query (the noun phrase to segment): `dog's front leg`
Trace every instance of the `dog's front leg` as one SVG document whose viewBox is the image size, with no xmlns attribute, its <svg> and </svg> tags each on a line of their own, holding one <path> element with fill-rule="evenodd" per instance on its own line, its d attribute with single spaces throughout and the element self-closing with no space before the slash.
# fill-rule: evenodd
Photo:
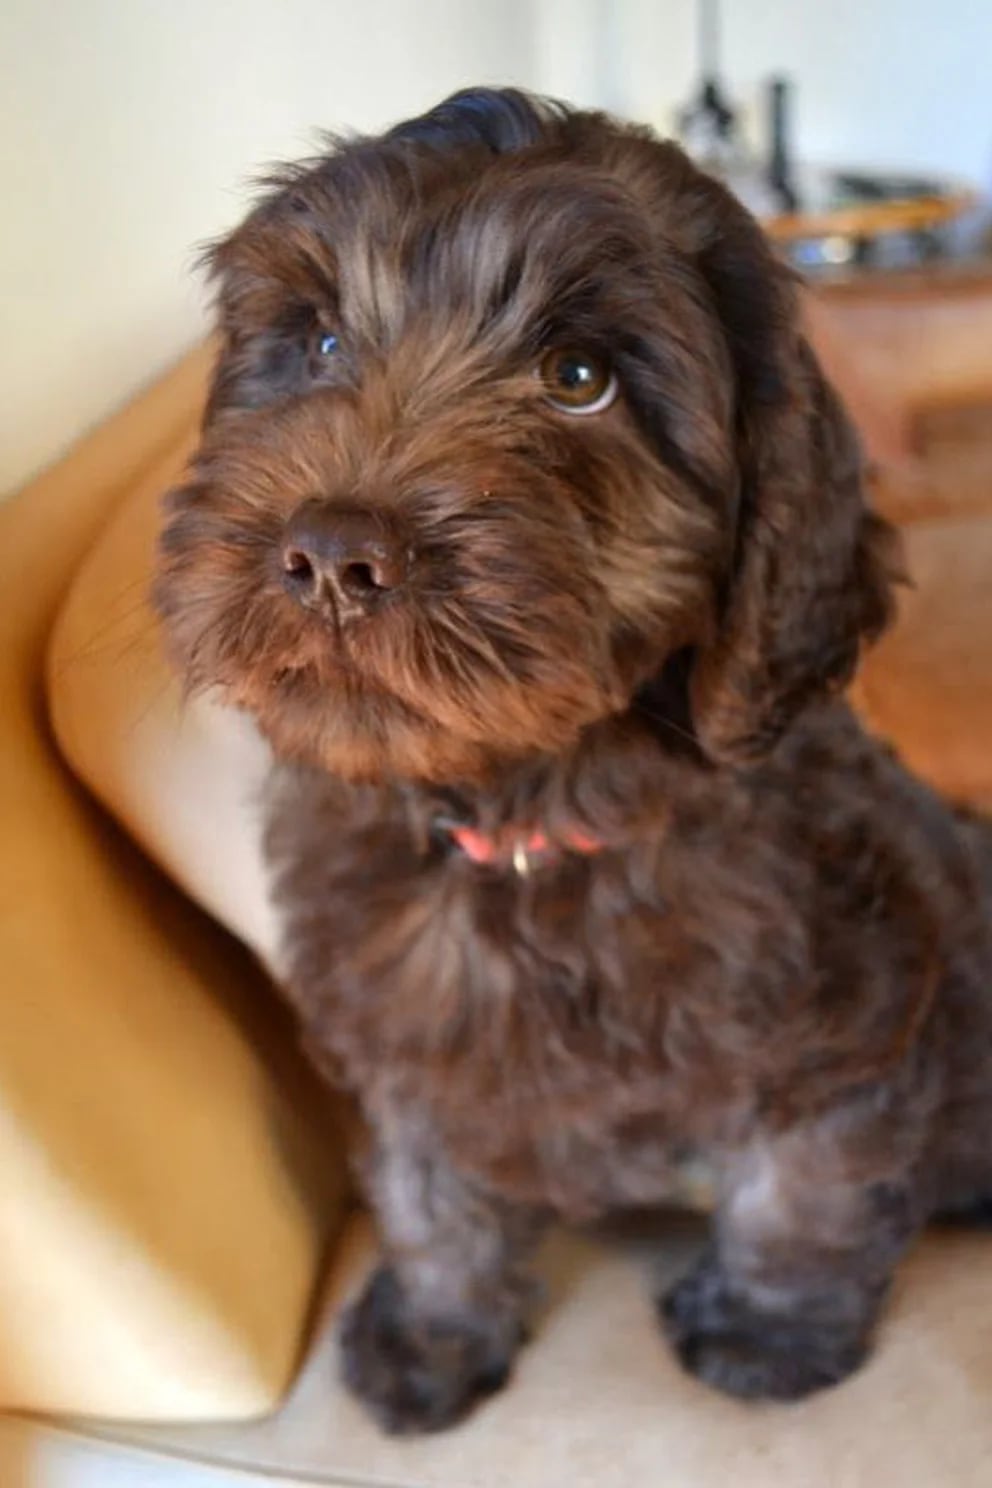
<svg viewBox="0 0 992 1488">
<path fill-rule="evenodd" d="M 508 1205 L 458 1173 L 448 1159 L 430 1121 L 419 1112 L 405 1107 L 380 1117 L 364 1175 L 366 1191 L 376 1213 L 384 1249 L 384 1259 L 343 1319 L 341 1339 L 344 1379 L 389 1433 L 411 1433 L 442 1429 L 462 1417 L 474 1403 L 503 1385 L 523 1336 L 523 1316 L 531 1290 L 521 1269 L 542 1229 L 541 1216 L 533 1209 Z"/>
<path fill-rule="evenodd" d="M 924 1219 L 924 1208 L 915 1174 L 918 1145 L 911 1112 L 904 1121 L 879 1098 L 864 1097 L 865 1111 L 852 1106 L 754 1144 L 731 1161 L 710 1248 L 696 1268 L 672 1289 L 661 1305 L 665 1328 L 686 1368 L 717 1388 L 740 1397 L 794 1399 L 840 1381 L 860 1364 L 867 1352 L 871 1331 L 895 1264 Z"/>
</svg>

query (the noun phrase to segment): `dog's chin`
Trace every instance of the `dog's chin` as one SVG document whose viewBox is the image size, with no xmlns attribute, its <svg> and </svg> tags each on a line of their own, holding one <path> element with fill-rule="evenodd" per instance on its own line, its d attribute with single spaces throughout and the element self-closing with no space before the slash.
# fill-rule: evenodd
<svg viewBox="0 0 992 1488">
<path fill-rule="evenodd" d="M 320 697 L 284 695 L 276 705 L 259 706 L 258 698 L 238 700 L 254 714 L 277 759 L 317 768 L 355 784 L 377 784 L 400 781 L 428 785 L 487 786 L 530 759 L 568 751 L 587 728 L 609 714 L 607 709 L 575 717 L 570 725 L 561 719 L 552 743 L 546 729 L 503 731 L 496 724 L 481 737 L 468 720 L 462 731 L 453 720 L 438 721 L 399 698 L 382 691 L 338 694 L 332 688 Z M 542 717 L 541 699 L 531 699 L 535 722 Z"/>
<path fill-rule="evenodd" d="M 338 715 L 323 727 L 316 725 L 304 731 L 287 727 L 286 720 L 259 718 L 260 726 L 278 759 L 315 767 L 354 784 L 380 784 L 399 781 L 429 785 L 487 785 L 523 757 L 521 752 L 462 738 L 423 721 L 415 721 L 397 716 L 375 730 Z"/>
</svg>

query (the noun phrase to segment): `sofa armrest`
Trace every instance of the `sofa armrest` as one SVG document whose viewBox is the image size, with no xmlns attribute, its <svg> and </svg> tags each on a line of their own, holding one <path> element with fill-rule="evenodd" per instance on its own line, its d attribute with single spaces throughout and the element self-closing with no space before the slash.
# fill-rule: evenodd
<svg viewBox="0 0 992 1488">
<path fill-rule="evenodd" d="M 0 808 L 6 850 L 0 857 L 0 929 L 5 996 L 0 1001 L 0 1406 L 157 1420 L 251 1416 L 273 1407 L 291 1376 L 324 1249 L 342 1217 L 345 1189 L 341 1151 L 326 1107 L 297 1058 L 254 958 L 186 901 L 129 845 L 69 776 L 50 738 L 43 700 L 43 658 L 54 611 L 106 513 L 191 433 L 207 364 L 201 352 L 0 511 L 0 583 L 4 597 L 4 645 L 0 650 L 4 768 L 0 775 Z"/>
</svg>

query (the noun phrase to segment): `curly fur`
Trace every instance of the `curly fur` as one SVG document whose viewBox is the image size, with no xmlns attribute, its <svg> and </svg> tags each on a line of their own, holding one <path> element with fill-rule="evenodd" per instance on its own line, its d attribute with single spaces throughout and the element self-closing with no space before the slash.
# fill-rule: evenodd
<svg viewBox="0 0 992 1488">
<path fill-rule="evenodd" d="M 322 158 L 280 172 L 246 222 L 211 251 L 223 343 L 199 455 L 168 511 L 155 598 L 189 687 L 217 687 L 256 717 L 282 763 L 269 806 L 291 996 L 316 1059 L 360 1097 L 371 1133 L 362 1171 L 384 1238 L 383 1266 L 344 1323 L 345 1376 L 389 1430 L 443 1427 L 505 1378 L 522 1335 L 528 1253 L 547 1219 L 684 1198 L 700 1165 L 712 1175 L 715 1210 L 711 1251 L 663 1305 L 663 1324 L 688 1369 L 734 1394 L 792 1397 L 840 1379 L 862 1359 L 893 1265 L 928 1216 L 992 1194 L 992 1025 L 988 834 L 958 820 L 859 727 L 840 696 L 863 644 L 887 623 L 898 560 L 890 529 L 864 506 L 858 442 L 799 330 L 794 282 L 732 196 L 647 132 L 508 91 L 475 90 L 375 140 L 334 141 Z M 369 615 L 320 617 L 301 608 L 284 587 L 279 550 L 291 514 L 311 501 L 374 512 L 409 556 L 408 581 Z M 550 408 L 533 370 L 545 347 L 577 345 L 610 359 L 623 392 L 608 411 L 580 419 Z M 444 825 L 454 819 L 503 839 L 540 830 L 552 849 L 529 876 L 467 858 Z M 311 353 L 316 329 L 333 326 L 341 351 L 326 368 Z M 569 851 L 577 831 L 602 845 L 595 855 Z"/>
</svg>

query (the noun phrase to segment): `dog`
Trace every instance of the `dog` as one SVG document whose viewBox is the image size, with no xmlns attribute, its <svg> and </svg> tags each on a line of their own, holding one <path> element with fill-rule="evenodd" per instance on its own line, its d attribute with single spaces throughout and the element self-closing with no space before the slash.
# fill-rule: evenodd
<svg viewBox="0 0 992 1488">
<path fill-rule="evenodd" d="M 548 1222 L 711 1197 L 711 1239 L 697 1266 L 658 1304 L 661 1324 L 686 1369 L 733 1396 L 792 1399 L 842 1380 L 864 1359 L 894 1265 L 931 1215 L 978 1206 L 992 1195 L 992 840 L 984 827 L 947 808 L 859 726 L 842 695 L 862 648 L 888 623 L 901 563 L 892 530 L 866 506 L 858 440 L 800 331 L 795 280 L 733 195 L 648 130 L 510 90 L 470 89 L 378 137 L 332 141 L 323 157 L 277 171 L 244 223 L 210 250 L 221 345 L 199 449 L 183 487 L 169 497 L 153 598 L 187 688 L 211 688 L 254 716 L 275 754 L 266 838 L 284 930 L 285 983 L 314 1059 L 359 1100 L 368 1131 L 360 1172 L 382 1235 L 383 1260 L 341 1326 L 344 1379 L 389 1432 L 443 1429 L 504 1382 L 526 1331 L 530 1253 Z"/>
</svg>

